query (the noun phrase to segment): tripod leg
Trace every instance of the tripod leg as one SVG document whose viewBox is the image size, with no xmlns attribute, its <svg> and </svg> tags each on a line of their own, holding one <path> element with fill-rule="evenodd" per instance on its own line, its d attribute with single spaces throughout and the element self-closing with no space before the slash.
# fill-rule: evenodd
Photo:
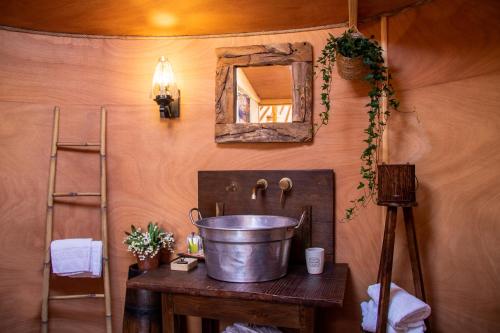
<svg viewBox="0 0 500 333">
<path fill-rule="evenodd" d="M 414 222 L 413 211 L 412 207 L 404 207 L 403 209 L 405 226 L 407 238 L 409 252 L 414 285 L 415 295 L 420 299 L 425 302 L 426 302 L 423 279 L 417 241 Z M 430 330 L 429 322 L 426 320 L 426 325 L 428 330 Z"/>
<path fill-rule="evenodd" d="M 383 241 L 381 251 L 379 266 L 377 277 L 377 283 L 380 283 L 382 276 L 383 269 L 384 265 L 384 258 L 385 258 L 384 254 L 384 250 L 386 246 L 387 241 L 388 229 L 388 225 L 389 223 L 387 222 L 388 214 L 388 209 L 386 212 L 386 220 L 384 228 Z"/>
<path fill-rule="evenodd" d="M 390 288 L 393 260 L 395 237 L 395 233 L 397 217 L 397 207 L 391 207 L 387 207 L 386 226 L 386 230 L 384 238 L 385 240 L 383 245 L 382 254 L 383 258 L 381 261 L 383 264 L 380 280 L 380 291 L 378 311 L 378 316 L 376 330 L 377 333 L 382 333 L 386 332 L 388 311 L 390 299 Z"/>
</svg>

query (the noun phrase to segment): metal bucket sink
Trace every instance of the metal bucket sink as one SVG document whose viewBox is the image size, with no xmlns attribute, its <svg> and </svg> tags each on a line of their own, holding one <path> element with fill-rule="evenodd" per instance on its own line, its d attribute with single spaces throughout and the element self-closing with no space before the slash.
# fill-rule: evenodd
<svg viewBox="0 0 500 333">
<path fill-rule="evenodd" d="M 277 279 L 285 276 L 287 272 L 291 241 L 294 234 L 294 230 L 299 228 L 305 219 L 305 211 L 301 216 L 300 221 L 294 218 L 264 215 L 236 215 L 202 218 L 198 208 L 192 208 L 189 215 L 192 223 L 198 227 L 204 244 L 205 258 L 208 275 L 214 279 L 231 282 L 259 282 Z M 197 212 L 199 220 L 195 221 L 192 216 L 192 212 Z"/>
</svg>

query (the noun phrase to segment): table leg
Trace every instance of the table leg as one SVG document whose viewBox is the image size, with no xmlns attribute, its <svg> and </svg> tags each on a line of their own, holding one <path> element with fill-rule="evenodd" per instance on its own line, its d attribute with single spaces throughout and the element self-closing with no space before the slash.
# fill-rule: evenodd
<svg viewBox="0 0 500 333">
<path fill-rule="evenodd" d="M 212 319 L 202 318 L 202 333 L 218 333 L 219 331 L 219 321 L 217 320 Z"/>
<path fill-rule="evenodd" d="M 397 207 L 387 207 L 386 226 L 387 226 L 386 231 L 387 235 L 384 235 L 385 240 L 383 246 L 382 252 L 383 260 L 380 261 L 383 262 L 382 273 L 380 279 L 380 291 L 377 323 L 376 330 L 377 333 L 386 333 L 388 309 L 390 300 L 390 289 L 391 279 L 393 260 L 396 224 L 397 218 Z"/>
<path fill-rule="evenodd" d="M 183 315 L 174 315 L 174 329 L 176 333 L 187 333 L 187 317 Z"/>
<path fill-rule="evenodd" d="M 162 329 L 163 333 L 174 333 L 175 331 L 175 327 L 174 312 L 172 294 L 163 293 L 161 294 L 162 304 L 162 324 L 163 328 Z"/>
<path fill-rule="evenodd" d="M 315 331 L 315 310 L 313 307 L 309 307 L 301 306 L 300 311 L 300 324 L 299 333 L 314 333 Z"/>
</svg>

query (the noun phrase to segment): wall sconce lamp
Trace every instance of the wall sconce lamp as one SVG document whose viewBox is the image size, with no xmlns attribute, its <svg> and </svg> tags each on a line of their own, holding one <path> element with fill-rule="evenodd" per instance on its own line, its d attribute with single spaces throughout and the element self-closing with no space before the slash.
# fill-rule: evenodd
<svg viewBox="0 0 500 333">
<path fill-rule="evenodd" d="M 159 106 L 161 118 L 175 118 L 179 117 L 180 109 L 180 92 L 177 87 L 171 65 L 165 57 L 161 56 L 154 72 L 152 84 L 152 95 L 156 97 L 154 99 Z"/>
</svg>

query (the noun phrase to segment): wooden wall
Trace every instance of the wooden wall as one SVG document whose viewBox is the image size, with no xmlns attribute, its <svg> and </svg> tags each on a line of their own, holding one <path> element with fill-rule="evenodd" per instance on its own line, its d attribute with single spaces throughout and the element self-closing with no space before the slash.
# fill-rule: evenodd
<svg viewBox="0 0 500 333">
<path fill-rule="evenodd" d="M 402 111 L 416 111 L 417 116 L 397 113 L 390 123 L 391 162 L 414 162 L 420 182 L 418 194 L 419 206 L 416 210 L 418 234 L 420 238 L 425 282 L 434 314 L 432 325 L 440 332 L 500 332 L 500 289 L 496 287 L 500 281 L 500 207 L 499 203 L 500 169 L 497 165 L 500 161 L 500 89 L 500 36 L 497 32 L 500 28 L 500 1 L 474 1 L 455 0 L 451 1 L 434 1 L 425 6 L 401 14 L 389 20 L 389 61 L 393 67 L 402 102 Z M 402 264 L 406 257 L 403 253 L 397 258 L 399 280 L 408 280 L 409 266 Z M 403 243 L 395 245 L 403 247 Z"/>
<path fill-rule="evenodd" d="M 187 210 L 196 204 L 197 170 L 334 168 L 336 175 L 336 204 L 338 217 L 355 192 L 366 115 L 364 110 L 366 87 L 337 79 L 333 93 L 335 113 L 330 125 L 321 129 L 313 144 L 245 144 L 215 145 L 214 140 L 214 107 L 215 47 L 261 43 L 310 41 L 317 56 L 329 32 L 340 34 L 339 30 L 233 38 L 132 40 L 61 38 L 0 31 L 0 218 L 2 230 L 0 234 L 0 330 L 11 332 L 38 332 L 41 288 L 45 204 L 53 105 L 60 105 L 62 110 L 62 137 L 69 139 L 97 139 L 98 106 L 108 107 L 109 217 L 113 306 L 115 331 L 120 331 L 127 266 L 133 262 L 122 243 L 123 231 L 133 224 L 145 225 L 148 220 L 157 220 L 181 239 L 192 229 L 186 218 Z M 500 330 L 498 293 L 500 252 L 498 217 L 500 213 L 498 186 L 500 108 L 500 40 L 495 12 L 499 9 L 495 1 L 483 2 L 480 8 L 474 8 L 474 1 L 436 1 L 389 19 L 389 60 L 395 70 L 396 84 L 405 111 L 416 109 L 419 122 L 413 114 L 396 114 L 391 123 L 391 162 L 416 162 L 421 186 L 418 193 L 417 230 L 421 244 L 425 279 L 433 312 L 434 332 L 496 332 Z M 370 206 L 352 223 L 337 225 L 336 254 L 338 262 L 348 262 L 351 270 L 347 303 L 343 311 L 322 314 L 328 332 L 355 332 L 359 326 L 359 301 L 366 298 L 364 288 L 375 280 L 382 232 L 382 209 Z M 149 97 L 150 81 L 155 64 L 159 55 L 166 55 L 172 63 L 182 94 L 181 119 L 160 121 L 156 105 Z M 98 300 L 52 303 L 52 332 L 102 331 L 101 306 Z M 98 163 L 96 156 L 63 153 L 57 187 L 61 190 L 96 190 Z M 88 201 L 77 208 L 67 205 L 59 206 L 56 212 L 55 237 L 98 236 L 97 209 Z M 404 241 L 398 241 L 395 274 L 396 281 L 411 290 Z M 54 292 L 90 288 L 88 284 L 73 279 Z M 319 114 L 319 82 L 315 81 L 315 114 Z M 361 27 L 366 34 L 377 33 L 378 24 Z"/>
</svg>

